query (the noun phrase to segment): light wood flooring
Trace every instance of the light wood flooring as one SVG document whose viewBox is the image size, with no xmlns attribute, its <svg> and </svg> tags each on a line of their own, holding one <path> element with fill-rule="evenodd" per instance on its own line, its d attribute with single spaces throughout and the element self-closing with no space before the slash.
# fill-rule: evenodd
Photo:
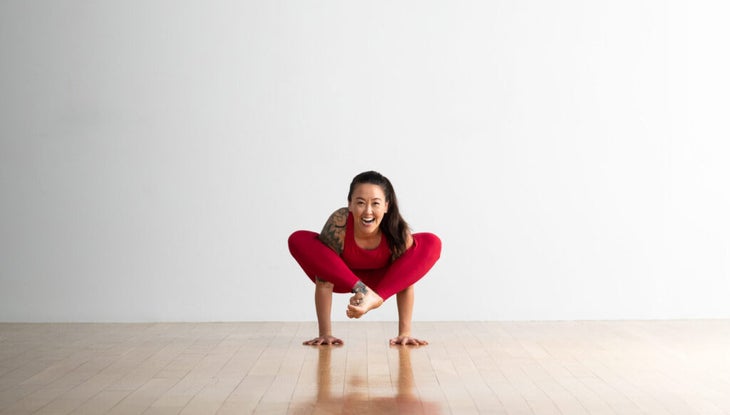
<svg viewBox="0 0 730 415">
<path fill-rule="evenodd" d="M 415 334 L 431 342 L 425 347 L 390 347 L 387 340 L 395 334 L 396 323 L 358 321 L 334 323 L 335 333 L 346 342 L 342 347 L 309 347 L 300 343 L 316 334 L 315 323 L 97 324 L 0 324 L 0 414 L 383 414 L 675 414 L 730 414 L 730 320 L 710 321 L 534 322 L 487 322 L 415 323 Z"/>
</svg>

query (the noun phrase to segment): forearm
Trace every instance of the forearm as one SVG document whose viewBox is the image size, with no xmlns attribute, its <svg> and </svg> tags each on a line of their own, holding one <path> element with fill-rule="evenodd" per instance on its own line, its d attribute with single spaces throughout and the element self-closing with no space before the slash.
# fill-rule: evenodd
<svg viewBox="0 0 730 415">
<path fill-rule="evenodd" d="M 412 336 L 412 320 L 415 297 L 414 292 L 414 285 L 396 294 L 399 319 L 399 336 Z"/>
<path fill-rule="evenodd" d="M 332 284 L 325 281 L 318 280 L 316 283 L 315 298 L 315 304 L 318 322 L 319 336 L 330 336 L 332 333 L 331 316 L 332 294 Z"/>
</svg>

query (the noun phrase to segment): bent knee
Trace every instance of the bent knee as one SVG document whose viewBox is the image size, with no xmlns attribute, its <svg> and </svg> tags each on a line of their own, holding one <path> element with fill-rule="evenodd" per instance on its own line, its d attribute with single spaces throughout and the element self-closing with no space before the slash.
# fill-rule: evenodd
<svg viewBox="0 0 730 415">
<path fill-rule="evenodd" d="M 290 235 L 288 239 L 288 242 L 290 246 L 294 244 L 296 244 L 310 233 L 310 231 L 301 230 L 297 230 Z"/>
<path fill-rule="evenodd" d="M 318 234 L 314 232 L 303 230 L 299 230 L 294 232 L 289 236 L 288 241 L 288 245 L 291 252 L 295 251 L 310 240 L 318 238 Z"/>
<path fill-rule="evenodd" d="M 414 235 L 414 239 L 421 248 L 426 250 L 430 252 L 430 254 L 439 257 L 441 252 L 442 244 L 441 240 L 438 236 L 432 233 L 425 232 L 423 233 L 419 233 Z"/>
</svg>

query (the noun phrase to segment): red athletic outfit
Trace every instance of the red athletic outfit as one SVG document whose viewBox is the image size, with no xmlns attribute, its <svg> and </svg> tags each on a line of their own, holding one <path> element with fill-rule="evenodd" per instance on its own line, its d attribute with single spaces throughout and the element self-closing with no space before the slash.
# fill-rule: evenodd
<svg viewBox="0 0 730 415">
<path fill-rule="evenodd" d="M 296 231 L 289 238 L 289 248 L 292 255 L 313 282 L 318 278 L 334 284 L 334 292 L 349 293 L 359 280 L 372 289 L 385 300 L 391 296 L 411 286 L 426 274 L 440 257 L 441 241 L 436 235 L 429 233 L 417 233 L 412 235 L 414 243 L 405 253 L 391 263 L 391 251 L 384 235 L 378 247 L 372 250 L 360 248 L 354 240 L 354 220 L 351 212 L 347 219 L 343 253 L 339 255 L 319 239 L 319 234 L 309 231 Z"/>
</svg>

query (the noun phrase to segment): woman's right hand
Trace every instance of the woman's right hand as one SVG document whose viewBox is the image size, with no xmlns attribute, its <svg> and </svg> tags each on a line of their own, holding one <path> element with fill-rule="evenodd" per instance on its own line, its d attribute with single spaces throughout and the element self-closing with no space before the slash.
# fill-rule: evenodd
<svg viewBox="0 0 730 415">
<path fill-rule="evenodd" d="M 320 336 L 310 340 L 303 342 L 303 345 L 317 346 L 322 345 L 342 345 L 345 343 L 340 339 L 330 335 Z"/>
</svg>

